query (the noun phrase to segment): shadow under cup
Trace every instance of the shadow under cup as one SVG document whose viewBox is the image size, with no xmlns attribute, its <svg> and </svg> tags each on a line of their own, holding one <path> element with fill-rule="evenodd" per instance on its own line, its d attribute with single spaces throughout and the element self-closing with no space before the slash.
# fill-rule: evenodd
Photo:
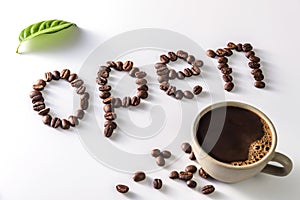
<svg viewBox="0 0 300 200">
<path fill-rule="evenodd" d="M 278 176 L 285 176 L 289 174 L 292 168 L 292 161 L 286 156 L 275 151 L 277 140 L 277 135 L 274 126 L 268 117 L 258 109 L 245 103 L 230 101 L 226 101 L 211 105 L 202 110 L 197 116 L 194 121 L 192 129 L 192 147 L 197 161 L 206 172 L 212 177 L 219 181 L 231 183 L 242 181 L 262 172 Z M 252 162 L 244 162 L 245 160 L 239 160 L 239 158 L 245 157 L 245 145 L 247 145 L 246 149 L 247 157 L 249 151 L 250 143 L 256 141 L 261 141 L 264 134 L 256 135 L 255 134 L 251 135 L 250 132 L 253 131 L 257 132 L 255 125 L 258 125 L 257 120 L 264 122 L 264 125 L 269 129 L 264 133 L 268 133 L 270 137 L 271 143 L 264 155 L 260 157 Z M 246 111 L 244 112 L 249 114 L 243 120 L 243 115 L 229 115 L 228 107 L 229 108 Z M 206 132 L 206 136 L 202 138 L 200 142 L 203 146 L 200 145 L 197 136 L 198 128 L 203 128 Z M 271 161 L 275 161 L 282 165 L 282 167 L 267 164 Z M 239 128 L 244 132 L 235 136 L 232 132 L 236 132 Z M 203 124 L 202 121 L 209 117 L 209 123 Z M 237 156 L 237 160 L 230 161 L 230 157 L 234 157 Z M 243 153 L 244 150 L 244 156 L 239 155 L 239 152 Z M 200 119 L 202 127 L 199 126 Z M 247 124 L 247 119 L 251 124 Z M 253 141 L 248 141 L 250 137 Z M 230 133 L 225 135 L 224 132 Z M 248 133 L 249 137 L 245 137 Z M 224 158 L 222 158 L 222 154 L 224 154 Z"/>
</svg>

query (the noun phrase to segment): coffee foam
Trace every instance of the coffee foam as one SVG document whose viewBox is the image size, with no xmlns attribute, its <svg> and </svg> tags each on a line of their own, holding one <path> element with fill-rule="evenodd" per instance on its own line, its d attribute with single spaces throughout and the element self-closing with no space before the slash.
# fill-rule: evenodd
<svg viewBox="0 0 300 200">
<path fill-rule="evenodd" d="M 232 165 L 237 166 L 243 166 L 247 165 L 252 164 L 260 160 L 267 154 L 271 147 L 272 143 L 272 137 L 270 128 L 266 122 L 262 119 L 261 118 L 261 122 L 263 123 L 263 128 L 264 134 L 262 138 L 253 142 L 250 146 L 249 148 L 248 159 L 244 161 L 239 161 L 231 162 Z"/>
</svg>

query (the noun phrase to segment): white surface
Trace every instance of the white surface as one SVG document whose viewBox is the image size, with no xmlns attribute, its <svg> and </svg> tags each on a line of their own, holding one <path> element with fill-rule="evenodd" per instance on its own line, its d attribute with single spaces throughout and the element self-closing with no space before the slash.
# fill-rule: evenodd
<svg viewBox="0 0 300 200">
<path fill-rule="evenodd" d="M 298 53 L 300 29 L 298 25 L 300 1 L 253 1 L 249 2 L 239 1 L 133 1 L 105 1 L 96 3 L 85 1 L 79 3 L 63 1 L 40 2 L 27 0 L 29 1 L 7 1 L 5 5 L 0 5 L 1 21 L 1 77 L 2 97 L 0 153 L 0 200 L 31 200 L 70 199 L 74 200 L 89 199 L 181 199 L 185 198 L 220 199 L 299 199 L 297 188 L 299 184 L 299 157 L 298 114 L 300 110 L 299 101 Z M 148 181 L 140 184 L 131 182 L 131 175 L 117 172 L 105 167 L 92 158 L 82 145 L 76 132 L 57 131 L 43 125 L 36 113 L 32 111 L 28 93 L 35 80 L 43 76 L 44 72 L 68 67 L 74 71 L 78 71 L 90 53 L 100 44 L 111 37 L 120 33 L 139 28 L 164 28 L 184 34 L 199 44 L 203 49 L 223 47 L 229 41 L 252 43 L 261 59 L 268 86 L 265 90 L 258 90 L 252 87 L 252 80 L 245 74 L 250 72 L 237 69 L 242 65 L 246 65 L 246 62 L 232 61 L 235 75 L 236 91 L 226 95 L 226 99 L 245 101 L 259 108 L 271 118 L 278 131 L 278 143 L 277 150 L 289 156 L 294 161 L 294 169 L 288 177 L 279 178 L 261 174 L 244 182 L 236 184 L 226 184 L 214 182 L 217 192 L 207 197 L 188 188 L 182 183 L 172 181 L 167 178 L 169 169 L 183 169 L 186 164 L 190 163 L 186 157 L 182 157 L 170 168 L 149 174 L 150 178 L 161 177 L 167 185 L 163 191 L 154 191 Z M 81 30 L 77 40 L 63 48 L 41 51 L 22 55 L 14 54 L 18 43 L 18 34 L 26 26 L 39 20 L 58 18 L 77 23 Z M 57 96 L 61 101 L 55 101 L 53 107 L 63 109 L 56 111 L 62 115 L 70 113 L 72 109 L 72 91 L 66 88 L 57 90 Z M 114 188 L 116 183 L 124 183 L 129 185 L 132 192 L 127 195 L 118 194 Z M 201 179 L 200 186 L 211 182 Z"/>
</svg>

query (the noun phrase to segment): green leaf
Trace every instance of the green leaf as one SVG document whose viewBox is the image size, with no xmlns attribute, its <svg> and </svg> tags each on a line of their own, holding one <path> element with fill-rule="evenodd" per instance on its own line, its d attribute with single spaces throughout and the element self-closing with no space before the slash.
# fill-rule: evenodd
<svg viewBox="0 0 300 200">
<path fill-rule="evenodd" d="M 31 39 L 44 34 L 52 34 L 58 32 L 76 25 L 76 24 L 69 22 L 68 22 L 61 20 L 46 20 L 48 21 L 43 21 L 33 24 L 22 30 L 19 36 L 20 45 L 18 46 L 16 52 L 19 53 L 19 48 L 23 42 Z"/>
</svg>

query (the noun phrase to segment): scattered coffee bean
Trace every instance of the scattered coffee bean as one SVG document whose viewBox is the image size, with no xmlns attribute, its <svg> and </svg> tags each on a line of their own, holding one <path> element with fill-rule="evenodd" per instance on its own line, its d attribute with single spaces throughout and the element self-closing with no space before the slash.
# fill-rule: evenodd
<svg viewBox="0 0 300 200">
<path fill-rule="evenodd" d="M 116 129 L 117 128 L 117 124 L 113 121 L 108 120 L 104 122 L 104 127 L 108 127 L 109 125 L 112 129 Z"/>
<path fill-rule="evenodd" d="M 129 71 L 129 75 L 132 77 L 136 77 L 136 73 L 139 72 L 139 68 L 134 67 Z"/>
<path fill-rule="evenodd" d="M 102 101 L 104 104 L 110 104 L 112 102 L 113 98 L 112 96 L 111 96 L 107 98 Z"/>
<path fill-rule="evenodd" d="M 168 56 L 169 58 L 172 62 L 176 61 L 178 57 L 177 56 L 174 52 L 168 52 Z"/>
<path fill-rule="evenodd" d="M 42 85 L 44 88 L 46 85 L 46 81 L 45 81 L 42 79 L 38 79 L 35 84 L 38 85 Z"/>
<path fill-rule="evenodd" d="M 184 94 L 182 90 L 177 90 L 175 94 L 175 98 L 179 100 L 181 100 L 183 98 Z"/>
<path fill-rule="evenodd" d="M 99 87 L 99 91 L 110 91 L 111 90 L 111 86 L 109 85 L 104 85 Z"/>
<path fill-rule="evenodd" d="M 47 114 L 48 115 L 43 116 L 42 120 L 45 125 L 50 125 L 52 119 L 51 115 Z"/>
<path fill-rule="evenodd" d="M 172 171 L 171 173 L 170 171 L 169 178 L 172 179 L 178 179 L 179 177 L 179 175 L 177 171 Z"/>
<path fill-rule="evenodd" d="M 110 137 L 112 136 L 113 132 L 114 129 L 112 125 L 107 125 L 104 129 L 104 136 L 109 138 Z"/>
<path fill-rule="evenodd" d="M 228 61 L 229 60 L 225 57 L 219 57 L 218 62 L 219 63 L 227 63 Z"/>
<path fill-rule="evenodd" d="M 123 71 L 123 62 L 119 61 L 118 62 L 117 60 L 115 69 L 118 71 Z"/>
<path fill-rule="evenodd" d="M 260 69 L 253 69 L 251 72 L 252 75 L 259 73 L 262 73 L 262 70 Z"/>
<path fill-rule="evenodd" d="M 243 51 L 242 50 L 242 44 L 240 43 L 239 42 L 236 46 L 235 50 L 239 52 Z"/>
<path fill-rule="evenodd" d="M 78 88 L 84 84 L 83 80 L 78 78 L 76 79 L 71 82 L 71 86 L 77 88 Z"/>
<path fill-rule="evenodd" d="M 161 152 L 159 149 L 154 149 L 151 151 L 151 155 L 156 158 L 156 157 L 160 156 Z"/>
<path fill-rule="evenodd" d="M 32 98 L 36 96 L 42 96 L 42 93 L 40 91 L 34 90 L 30 92 L 29 97 Z"/>
<path fill-rule="evenodd" d="M 244 52 L 248 52 L 252 50 L 253 48 L 251 44 L 247 43 L 246 43 L 242 45 L 242 49 Z"/>
<path fill-rule="evenodd" d="M 196 158 L 194 152 L 191 152 L 189 156 L 189 159 L 192 160 L 196 160 Z"/>
<path fill-rule="evenodd" d="M 160 179 L 154 179 L 153 182 L 153 187 L 156 189 L 161 189 L 163 185 L 162 180 Z"/>
<path fill-rule="evenodd" d="M 39 111 L 45 108 L 45 103 L 43 102 L 37 102 L 33 104 L 33 110 L 38 111 Z"/>
<path fill-rule="evenodd" d="M 136 72 L 135 75 L 136 78 L 143 78 L 147 76 L 146 72 L 142 71 L 138 71 L 140 72 Z"/>
<path fill-rule="evenodd" d="M 140 103 L 140 98 L 136 96 L 133 96 L 131 100 L 131 105 L 134 106 L 138 106 Z M 146 91 L 147 95 L 148 95 L 148 94 Z"/>
<path fill-rule="evenodd" d="M 64 129 L 69 129 L 70 127 L 70 122 L 66 119 L 62 119 L 61 124 L 61 128 Z"/>
<path fill-rule="evenodd" d="M 181 71 L 178 71 L 177 73 L 177 77 L 180 81 L 181 80 L 185 78 L 185 74 Z"/>
<path fill-rule="evenodd" d="M 68 82 L 71 82 L 78 78 L 77 74 L 73 73 L 71 74 L 70 75 L 68 79 Z"/>
<path fill-rule="evenodd" d="M 48 114 L 50 110 L 50 108 L 45 108 L 41 110 L 38 112 L 39 115 L 44 116 Z"/>
<path fill-rule="evenodd" d="M 253 51 L 249 51 L 244 55 L 248 58 L 252 57 L 250 56 L 255 56 L 255 52 Z"/>
<path fill-rule="evenodd" d="M 112 103 L 112 104 L 114 108 L 118 108 L 122 106 L 122 100 L 119 98 L 113 98 Z"/>
<path fill-rule="evenodd" d="M 209 176 L 207 172 L 202 168 L 200 168 L 199 171 L 200 178 L 201 177 L 205 179 L 207 179 Z"/>
<path fill-rule="evenodd" d="M 112 112 L 108 112 L 104 114 L 104 118 L 107 120 L 115 120 L 117 117 L 116 113 Z"/>
<path fill-rule="evenodd" d="M 234 88 L 234 84 L 231 82 L 226 82 L 224 86 L 224 89 L 229 92 Z"/>
<path fill-rule="evenodd" d="M 109 77 L 109 72 L 106 70 L 99 70 L 97 74 L 99 78 L 100 77 L 107 78 Z"/>
<path fill-rule="evenodd" d="M 220 48 L 221 49 L 217 49 L 216 52 L 217 56 L 220 57 L 224 57 L 226 55 L 226 51 L 225 50 Z"/>
<path fill-rule="evenodd" d="M 182 142 L 181 149 L 186 153 L 191 153 L 192 152 L 192 148 L 190 144 L 186 142 L 184 142 L 183 144 Z"/>
<path fill-rule="evenodd" d="M 217 66 L 220 71 L 222 68 L 229 68 L 229 65 L 226 63 L 221 63 Z"/>
<path fill-rule="evenodd" d="M 134 173 L 133 177 L 132 177 L 135 182 L 139 182 L 145 180 L 146 176 L 147 175 L 143 172 L 141 171 L 137 171 L 139 172 Z"/>
<path fill-rule="evenodd" d="M 225 52 L 226 52 L 225 56 L 229 57 L 229 56 L 233 55 L 233 53 L 231 49 L 229 48 L 224 48 Z"/>
<path fill-rule="evenodd" d="M 177 56 L 182 59 L 186 60 L 188 56 L 188 53 L 182 50 L 178 50 L 177 52 Z"/>
<path fill-rule="evenodd" d="M 160 154 L 156 159 L 156 164 L 159 166 L 164 166 L 165 164 L 165 160 Z"/>
<path fill-rule="evenodd" d="M 86 87 L 82 85 L 83 86 L 81 86 L 77 88 L 76 93 L 81 95 L 85 92 L 86 88 Z"/>
<path fill-rule="evenodd" d="M 195 87 L 194 85 L 193 92 L 196 96 L 197 95 L 201 93 L 202 91 L 202 87 L 200 85 L 196 85 Z"/>
<path fill-rule="evenodd" d="M 107 67 L 110 68 L 116 68 L 116 63 L 113 61 L 109 61 L 107 62 L 106 63 Z"/>
<path fill-rule="evenodd" d="M 183 74 L 184 72 L 185 77 L 191 77 L 193 74 L 191 70 L 192 69 L 186 68 L 185 67 Z"/>
<path fill-rule="evenodd" d="M 179 179 L 185 181 L 191 180 L 193 177 L 193 173 L 184 171 L 181 171 L 179 174 Z"/>
<path fill-rule="evenodd" d="M 67 80 L 69 78 L 70 74 L 70 70 L 68 69 L 63 69 L 60 75 L 60 76 L 62 79 L 66 79 Z"/>
<path fill-rule="evenodd" d="M 61 119 L 57 118 L 59 117 L 56 117 L 52 118 L 50 125 L 50 126 L 54 128 L 58 128 L 61 124 Z"/>
<path fill-rule="evenodd" d="M 79 119 L 83 119 L 84 115 L 85 114 L 83 110 L 79 109 L 78 109 L 75 114 L 75 116 Z"/>
<path fill-rule="evenodd" d="M 175 86 L 171 86 L 166 90 L 166 94 L 170 96 L 174 96 L 175 98 L 176 87 Z"/>
<path fill-rule="evenodd" d="M 262 81 L 256 81 L 254 84 L 255 87 L 260 88 L 264 88 L 265 87 L 265 83 Z"/>
<path fill-rule="evenodd" d="M 264 75 L 261 73 L 256 73 L 255 75 L 254 73 L 254 78 L 256 81 L 260 81 L 264 80 Z"/>
<path fill-rule="evenodd" d="M 127 193 L 129 191 L 129 187 L 125 185 L 119 184 L 117 185 L 116 186 L 116 190 L 121 193 Z"/>
<path fill-rule="evenodd" d="M 72 115 L 68 117 L 68 121 L 69 121 L 71 126 L 74 127 L 78 125 L 79 123 L 78 118 Z"/>
<path fill-rule="evenodd" d="M 55 80 L 59 80 L 61 75 L 59 71 L 56 70 L 52 72 L 52 79 Z M 68 80 L 67 78 L 66 80 Z"/>
<path fill-rule="evenodd" d="M 138 90 L 137 94 L 137 98 L 138 97 L 142 99 L 146 99 L 148 96 L 148 92 L 144 90 Z"/>
<path fill-rule="evenodd" d="M 52 81 L 53 77 L 52 78 L 52 73 L 50 72 L 46 72 L 45 75 L 45 80 L 48 82 Z"/>
<path fill-rule="evenodd" d="M 213 185 L 207 185 L 202 188 L 202 193 L 205 194 L 209 194 L 213 193 L 215 189 Z"/>
<path fill-rule="evenodd" d="M 186 60 L 189 64 L 191 64 L 195 61 L 195 57 L 193 55 L 189 55 Z"/>
<path fill-rule="evenodd" d="M 89 93 L 85 92 L 81 95 L 80 99 L 90 100 L 89 99 L 90 97 Z"/>
<path fill-rule="evenodd" d="M 172 70 L 169 70 L 169 75 L 168 76 L 170 80 L 171 78 L 171 80 L 176 78 L 177 76 L 177 74 L 175 70 L 174 69 L 170 69 Z"/>
<path fill-rule="evenodd" d="M 89 104 L 88 100 L 84 99 L 80 99 L 80 107 L 82 110 L 86 110 L 88 108 Z"/>
<path fill-rule="evenodd" d="M 164 55 L 161 55 L 160 58 L 161 62 L 165 64 L 169 63 L 170 60 L 168 56 Z"/>
<path fill-rule="evenodd" d="M 37 95 L 33 97 L 32 98 L 32 102 L 33 104 L 37 102 L 44 102 L 44 99 L 42 95 Z"/>
<path fill-rule="evenodd" d="M 104 104 L 103 111 L 106 113 L 115 111 L 113 109 L 113 106 L 110 104 Z"/>
<path fill-rule="evenodd" d="M 167 82 L 162 82 L 160 85 L 160 89 L 164 91 L 167 91 L 170 86 L 171 85 Z"/>
<path fill-rule="evenodd" d="M 225 83 L 226 82 L 232 82 L 233 80 L 232 76 L 228 74 L 224 74 L 222 77 Z"/>
<path fill-rule="evenodd" d="M 96 81 L 97 84 L 102 86 L 107 84 L 108 80 L 107 82 L 107 78 L 99 77 L 98 78 L 97 76 Z M 72 83 L 78 79 L 74 80 L 73 82 L 70 83 Z"/>
<path fill-rule="evenodd" d="M 107 91 L 102 91 L 104 92 L 100 92 L 99 96 L 101 99 L 105 99 L 111 96 L 111 93 Z"/>
<path fill-rule="evenodd" d="M 227 45 L 228 48 L 234 50 L 232 49 L 236 49 L 236 45 L 232 42 L 229 42 Z"/>
<path fill-rule="evenodd" d="M 138 91 L 143 90 L 144 91 L 148 91 L 148 86 L 146 85 L 140 85 L 137 89 Z"/>
<path fill-rule="evenodd" d="M 255 62 L 249 62 L 248 65 L 250 68 L 255 69 L 256 69 L 260 68 L 260 64 Z"/>
<path fill-rule="evenodd" d="M 40 91 L 42 91 L 44 88 L 44 86 L 40 84 L 39 85 L 35 84 L 31 87 L 35 90 Z"/>
<path fill-rule="evenodd" d="M 194 173 L 197 171 L 197 167 L 194 165 L 188 165 L 187 167 L 186 165 L 185 171 L 189 172 Z"/>
<path fill-rule="evenodd" d="M 122 69 L 125 71 L 130 71 L 131 70 L 133 66 L 133 62 L 131 61 L 127 61 L 123 64 Z"/>
<path fill-rule="evenodd" d="M 161 155 L 162 157 L 167 159 L 171 157 L 171 155 L 172 155 L 170 151 L 165 150 L 161 152 Z"/>
<path fill-rule="evenodd" d="M 166 68 L 167 67 L 166 64 L 162 63 L 157 63 L 154 65 L 155 69 L 159 70 L 157 69 Z"/>
<path fill-rule="evenodd" d="M 143 85 L 147 84 L 147 80 L 145 79 L 137 79 L 136 82 L 137 85 Z"/>
<path fill-rule="evenodd" d="M 167 67 L 163 67 L 163 68 L 158 69 L 156 73 L 158 76 L 168 75 L 169 73 L 169 69 Z"/>
<path fill-rule="evenodd" d="M 199 68 L 203 66 L 203 61 L 201 60 L 197 60 L 193 62 L 192 65 L 193 66 Z"/>
<path fill-rule="evenodd" d="M 194 94 L 190 91 L 186 90 L 185 92 L 184 90 L 184 97 L 188 99 L 192 99 L 194 96 Z"/>
<path fill-rule="evenodd" d="M 212 50 L 210 49 L 206 51 L 207 56 L 212 57 L 210 58 L 215 58 L 217 54 Z"/>
<path fill-rule="evenodd" d="M 249 59 L 251 62 L 256 62 L 256 63 L 260 62 L 260 58 L 256 56 L 250 56 Z"/>
<path fill-rule="evenodd" d="M 129 97 L 124 97 L 122 101 L 122 107 L 129 107 L 131 104 L 131 98 Z"/>
<path fill-rule="evenodd" d="M 186 183 L 188 187 L 192 188 L 196 188 L 197 184 L 197 182 L 193 180 L 188 180 Z"/>
<path fill-rule="evenodd" d="M 197 76 L 200 75 L 201 71 L 200 71 L 199 67 L 195 66 L 194 65 L 191 69 L 193 75 Z"/>
<path fill-rule="evenodd" d="M 232 73 L 232 68 L 228 67 L 229 68 L 221 68 L 221 70 L 222 74 L 226 74 L 227 75 Z"/>
<path fill-rule="evenodd" d="M 168 75 L 161 75 L 163 76 L 158 76 L 157 80 L 158 80 L 159 83 L 166 82 L 168 82 L 169 78 Z"/>
</svg>

